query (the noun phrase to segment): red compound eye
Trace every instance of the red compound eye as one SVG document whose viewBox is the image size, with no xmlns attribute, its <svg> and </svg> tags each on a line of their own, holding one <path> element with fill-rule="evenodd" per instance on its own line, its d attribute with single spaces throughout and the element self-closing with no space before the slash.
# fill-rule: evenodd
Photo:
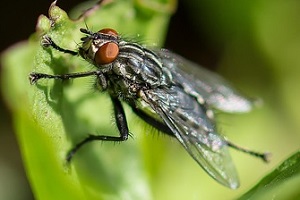
<svg viewBox="0 0 300 200">
<path fill-rule="evenodd" d="M 114 29 L 108 28 L 104 28 L 106 29 L 101 29 L 101 30 L 97 32 L 110 35 L 117 36 L 118 36 L 118 34 Z"/>
<path fill-rule="evenodd" d="M 95 60 L 96 64 L 97 64 L 101 65 L 110 63 L 114 61 L 117 57 L 119 52 L 119 48 L 117 44 L 113 42 L 109 42 L 101 46 L 98 50 L 95 55 Z"/>
</svg>

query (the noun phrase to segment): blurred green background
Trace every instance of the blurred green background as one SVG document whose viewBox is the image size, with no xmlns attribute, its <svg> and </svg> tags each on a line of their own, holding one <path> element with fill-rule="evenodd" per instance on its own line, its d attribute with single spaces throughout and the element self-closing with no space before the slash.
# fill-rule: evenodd
<svg viewBox="0 0 300 200">
<path fill-rule="evenodd" d="M 300 22 L 300 1 L 289 0 L 285 1 L 258 0 L 250 1 L 225 1 L 192 0 L 188 1 L 179 1 L 177 11 L 172 18 L 164 46 L 181 55 L 223 75 L 248 96 L 261 98 L 264 104 L 250 113 L 240 115 L 218 114 L 218 119 L 220 132 L 237 144 L 261 151 L 269 151 L 273 154 L 271 163 L 265 164 L 259 160 L 238 152 L 231 151 L 233 159 L 240 175 L 241 188 L 235 191 L 230 190 L 216 183 L 202 171 L 176 143 L 163 137 L 164 141 L 172 143 L 170 152 L 167 153 L 168 157 L 161 167 L 161 177 L 157 179 L 161 188 L 156 188 L 154 196 L 165 197 L 165 199 L 182 199 L 179 192 L 175 192 L 171 195 L 170 189 L 195 191 L 189 199 L 199 199 L 199 194 L 202 199 L 215 199 L 221 197 L 226 200 L 238 197 L 249 189 L 276 166 L 293 153 L 299 149 L 300 107 L 299 103 L 300 69 Z M 0 158 L 0 199 L 33 199 L 24 171 L 12 127 L 12 122 L 9 110 L 1 98 L 0 113 L 1 111 Z M 2 27 L 1 32 L 1 51 L 19 41 L 27 39 L 34 30 L 36 21 L 39 14 L 47 14 L 51 2 L 31 1 L 29 2 L 5 2 L 1 8 Z M 67 11 L 81 1 L 59 1 L 59 6 Z M 183 160 L 172 161 L 172 149 L 185 156 Z M 164 178 L 169 178 L 174 185 L 163 185 Z M 162 138 L 155 136 L 146 136 L 150 139 L 159 140 Z M 186 170 L 185 165 L 192 166 Z"/>
</svg>

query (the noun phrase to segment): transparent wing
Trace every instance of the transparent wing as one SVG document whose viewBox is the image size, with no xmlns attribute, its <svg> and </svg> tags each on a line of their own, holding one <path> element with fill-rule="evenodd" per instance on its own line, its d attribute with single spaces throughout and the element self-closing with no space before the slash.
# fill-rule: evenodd
<svg viewBox="0 0 300 200">
<path fill-rule="evenodd" d="M 169 68 L 173 76 L 175 81 L 179 84 L 183 86 L 184 90 L 188 93 L 195 96 L 199 96 L 209 105 L 215 108 L 225 112 L 247 112 L 251 110 L 253 106 L 253 102 L 248 99 L 244 97 L 236 90 L 224 79 L 220 76 L 194 63 L 187 60 L 176 54 L 175 54 L 163 49 L 155 52 L 160 56 L 165 67 Z"/>
<path fill-rule="evenodd" d="M 180 88 L 175 85 L 170 88 L 155 89 L 146 91 L 143 100 L 148 103 L 155 112 L 159 115 L 174 134 L 178 140 L 184 147 L 187 151 L 199 164 L 207 173 L 219 182 L 224 185 L 231 188 L 237 188 L 239 185 L 238 177 L 232 161 L 225 141 L 216 133 L 214 123 L 207 117 L 205 108 L 199 104 L 196 99 L 188 95 Z"/>
</svg>

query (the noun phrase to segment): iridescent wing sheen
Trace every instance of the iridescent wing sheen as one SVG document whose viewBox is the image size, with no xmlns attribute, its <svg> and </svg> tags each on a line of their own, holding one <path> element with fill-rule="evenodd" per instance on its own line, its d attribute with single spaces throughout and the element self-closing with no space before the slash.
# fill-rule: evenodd
<svg viewBox="0 0 300 200">
<path fill-rule="evenodd" d="M 207 173 L 219 182 L 228 187 L 233 188 L 237 188 L 239 185 L 238 177 L 234 166 L 228 151 L 228 147 L 224 139 L 216 132 L 214 123 L 207 116 L 205 107 L 198 102 L 195 98 L 189 95 L 178 86 L 172 86 L 172 87 L 156 89 L 144 91 L 143 100 L 158 114 L 191 156 L 192 156 Z"/>
<path fill-rule="evenodd" d="M 187 60 L 176 54 L 170 52 L 170 51 L 162 49 L 157 51 L 156 52 L 162 60 L 164 66 L 170 69 L 171 72 L 176 83 L 182 86 L 187 93 L 194 96 L 199 96 L 210 106 L 221 111 L 234 113 L 235 112 L 246 112 L 251 110 L 253 106 L 253 102 L 250 100 L 244 97 L 236 90 L 224 79 L 220 76 L 192 62 Z"/>
</svg>

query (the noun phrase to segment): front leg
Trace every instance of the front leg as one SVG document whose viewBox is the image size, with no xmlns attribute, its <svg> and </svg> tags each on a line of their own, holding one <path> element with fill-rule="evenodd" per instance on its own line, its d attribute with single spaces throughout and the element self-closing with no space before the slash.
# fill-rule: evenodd
<svg viewBox="0 0 300 200">
<path fill-rule="evenodd" d="M 35 84 L 39 79 L 55 79 L 66 80 L 71 79 L 84 77 L 91 76 L 97 76 L 100 80 L 103 75 L 101 71 L 92 71 L 90 72 L 85 72 L 73 73 L 67 74 L 55 75 L 40 73 L 36 73 L 34 72 L 30 73 L 29 78 L 31 84 Z"/>
<path fill-rule="evenodd" d="M 120 135 L 119 137 L 115 136 L 97 135 L 90 135 L 85 139 L 79 143 L 73 148 L 71 149 L 67 155 L 66 159 L 69 163 L 70 162 L 75 153 L 84 145 L 90 142 L 98 140 L 103 141 L 119 141 L 119 142 L 127 140 L 129 135 L 129 132 L 126 119 L 125 113 L 120 101 L 120 100 L 114 97 L 111 97 L 114 109 L 114 114 L 116 122 Z"/>
<path fill-rule="evenodd" d="M 72 51 L 74 50 L 65 49 L 57 45 L 49 36 L 45 35 L 42 38 L 41 44 L 43 45 L 41 46 L 48 48 L 46 47 L 51 47 L 57 50 L 58 51 L 69 54 L 74 56 L 78 55 L 78 52 Z"/>
</svg>

